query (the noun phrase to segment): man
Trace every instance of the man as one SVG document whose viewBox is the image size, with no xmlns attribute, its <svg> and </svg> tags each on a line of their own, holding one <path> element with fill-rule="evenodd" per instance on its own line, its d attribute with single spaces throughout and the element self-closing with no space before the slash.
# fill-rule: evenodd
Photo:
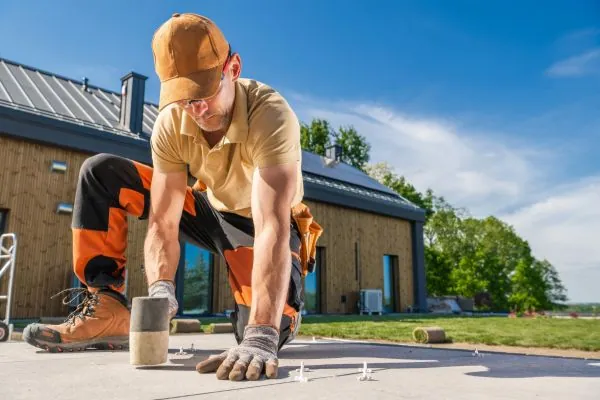
<svg viewBox="0 0 600 400">
<path fill-rule="evenodd" d="M 130 315 L 124 295 L 125 253 L 127 238 L 127 214 L 148 220 L 148 230 L 144 245 L 145 267 L 150 296 L 163 296 L 169 298 L 171 318 L 178 311 L 174 279 L 180 256 L 180 239 L 184 239 L 222 255 L 226 261 L 236 309 L 231 317 L 238 346 L 201 362 L 196 366 L 199 372 L 216 372 L 218 379 L 257 380 L 263 372 L 269 378 L 277 377 L 279 349 L 294 338 L 300 326 L 300 315 L 303 305 L 302 279 L 314 262 L 315 245 L 322 231 L 303 202 L 299 122 L 284 98 L 270 87 L 257 81 L 241 78 L 241 57 L 233 52 L 221 31 L 210 19 L 194 14 L 175 14 L 154 33 L 152 44 L 156 72 L 161 82 L 159 113 L 150 139 L 153 168 L 114 155 L 100 154 L 87 159 L 81 169 L 77 188 L 73 219 L 74 271 L 87 288 L 85 298 L 76 311 L 61 325 L 31 324 L 24 332 L 25 340 L 35 346 L 56 351 L 82 350 L 89 347 L 118 348 L 127 345 Z M 188 172 L 197 180 L 193 187 L 187 187 Z"/>
</svg>

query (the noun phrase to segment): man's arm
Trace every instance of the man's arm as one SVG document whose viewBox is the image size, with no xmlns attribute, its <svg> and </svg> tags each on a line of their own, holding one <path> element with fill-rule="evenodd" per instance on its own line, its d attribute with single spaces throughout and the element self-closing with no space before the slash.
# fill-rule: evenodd
<svg viewBox="0 0 600 400">
<path fill-rule="evenodd" d="M 257 132 L 249 137 L 248 148 L 255 169 L 252 188 L 251 205 L 254 228 L 253 264 L 251 281 L 252 301 L 249 319 L 244 331 L 242 343 L 232 349 L 198 363 L 195 369 L 201 373 L 216 371 L 217 379 L 240 380 L 246 378 L 250 380 L 258 380 L 263 372 L 268 379 L 278 377 L 278 350 L 281 320 L 288 293 L 292 264 L 290 244 L 291 212 L 299 181 L 301 156 L 300 143 L 300 125 L 294 113 L 279 95 L 273 94 L 264 99 L 267 103 L 254 112 L 249 122 L 250 129 Z"/>
<path fill-rule="evenodd" d="M 149 222 L 144 247 L 145 270 L 151 295 L 160 290 L 154 288 L 161 285 L 160 280 L 173 283 L 172 287 L 174 291 L 174 280 L 180 256 L 179 226 L 185 199 L 187 184 L 187 175 L 186 171 L 169 172 L 165 173 L 155 169 L 152 178 L 150 194 Z"/>
<path fill-rule="evenodd" d="M 245 377 L 250 380 L 257 380 L 264 371 L 267 378 L 276 378 L 278 374 L 278 364 L 277 353 L 281 318 L 286 302 L 291 270 L 291 251 L 289 247 L 292 203 L 295 193 L 297 179 L 302 179 L 298 175 L 298 168 L 296 163 L 286 163 L 256 169 L 253 181 L 251 205 L 255 232 L 252 280 L 252 302 L 249 320 L 244 332 L 244 338 L 241 344 L 216 356 L 210 357 L 197 364 L 196 369 L 199 373 L 216 372 L 218 379 L 241 380 Z"/>
<path fill-rule="evenodd" d="M 252 274 L 252 304 L 248 324 L 253 325 L 270 325 L 279 330 L 281 319 L 287 296 L 291 270 L 291 253 L 289 245 L 292 203 L 296 188 L 298 169 L 294 162 L 257 169 L 255 173 L 251 203 L 255 232 L 253 269 Z"/>
</svg>

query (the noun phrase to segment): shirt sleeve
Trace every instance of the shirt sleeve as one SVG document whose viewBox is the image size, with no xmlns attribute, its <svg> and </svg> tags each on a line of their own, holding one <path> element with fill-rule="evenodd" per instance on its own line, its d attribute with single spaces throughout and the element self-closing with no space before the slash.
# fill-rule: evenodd
<svg viewBox="0 0 600 400">
<path fill-rule="evenodd" d="M 153 131 L 150 139 L 151 153 L 154 168 L 162 172 L 171 172 L 184 171 L 187 169 L 187 165 L 184 161 L 181 155 L 181 145 L 179 135 L 175 127 L 173 112 L 170 108 L 166 108 L 159 114 L 153 127 Z"/>
<path fill-rule="evenodd" d="M 284 99 L 279 96 L 270 96 L 271 98 L 264 100 L 260 106 L 254 112 L 249 122 L 249 130 L 254 137 L 252 141 L 254 143 L 251 154 L 255 166 L 259 168 L 282 164 L 298 162 L 301 154 L 300 145 L 300 124 L 295 114 Z"/>
</svg>

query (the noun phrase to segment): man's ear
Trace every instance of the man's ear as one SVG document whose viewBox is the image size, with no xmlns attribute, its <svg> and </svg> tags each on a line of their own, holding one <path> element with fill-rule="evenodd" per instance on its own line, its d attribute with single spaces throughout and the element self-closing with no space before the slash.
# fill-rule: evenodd
<svg viewBox="0 0 600 400">
<path fill-rule="evenodd" d="M 232 80 L 237 80 L 240 76 L 241 75 L 242 63 L 241 58 L 238 53 L 234 53 L 231 57 L 230 63 L 230 69 L 232 76 Z"/>
</svg>

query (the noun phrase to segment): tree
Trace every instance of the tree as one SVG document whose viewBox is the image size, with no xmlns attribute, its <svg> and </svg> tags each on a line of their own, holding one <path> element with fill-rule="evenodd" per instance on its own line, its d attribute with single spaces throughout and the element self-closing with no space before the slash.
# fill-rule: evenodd
<svg viewBox="0 0 600 400">
<path fill-rule="evenodd" d="M 488 293 L 491 299 L 493 310 L 506 310 L 510 303 L 509 299 L 514 285 L 511 278 L 520 262 L 529 265 L 533 262 L 529 245 L 515 233 L 512 227 L 494 217 L 479 219 L 468 216 L 460 210 L 453 207 L 444 201 L 436 200 L 434 204 L 434 213 L 424 227 L 425 245 L 444 257 L 426 258 L 429 263 L 426 267 L 433 273 L 441 273 L 445 280 L 447 276 L 446 294 L 451 294 L 472 297 L 479 293 Z M 439 264 L 441 258 L 444 264 Z"/>
<path fill-rule="evenodd" d="M 313 119 L 310 125 L 301 122 L 301 147 L 306 150 L 322 156 L 326 156 L 326 149 L 333 144 L 337 144 L 341 146 L 342 150 L 341 162 L 342 161 L 359 169 L 364 170 L 370 158 L 370 154 L 371 147 L 364 136 L 360 136 L 354 127 L 350 126 L 346 127 L 340 127 L 337 132 L 330 126 L 329 122 L 323 119 Z"/>
<path fill-rule="evenodd" d="M 192 260 L 186 257 L 185 261 L 184 276 L 184 287 L 183 306 L 184 310 L 198 312 L 209 312 L 211 301 L 208 296 L 211 294 L 210 285 L 210 265 L 202 251 L 198 251 L 196 255 Z"/>
<path fill-rule="evenodd" d="M 331 142 L 330 140 L 333 134 L 328 121 L 320 119 L 314 119 L 309 126 L 305 123 L 301 123 L 301 148 L 319 155 L 325 155 L 326 148 L 330 146 Z"/>
<path fill-rule="evenodd" d="M 530 265 L 533 260 L 528 243 L 518 236 L 512 227 L 494 217 L 479 219 L 468 217 L 460 223 L 461 231 L 458 239 L 458 253 L 453 252 L 454 256 L 458 255 L 459 259 L 457 269 L 453 276 L 453 282 L 461 295 L 473 296 L 477 291 L 488 292 L 491 297 L 493 310 L 507 310 L 512 289 L 511 277 L 520 263 Z M 454 243 L 453 250 L 457 247 Z"/>
<path fill-rule="evenodd" d="M 400 176 L 395 173 L 389 163 L 385 162 L 381 162 L 373 165 L 369 165 L 365 168 L 365 172 L 373 178 L 394 191 L 417 206 L 425 210 L 427 220 L 433 213 L 433 208 L 434 198 L 432 190 L 427 190 L 427 191 L 425 196 L 418 192 L 415 187 L 406 180 L 404 176 Z"/>
<path fill-rule="evenodd" d="M 545 309 L 550 305 L 546 294 L 547 286 L 544 280 L 542 263 L 536 260 L 530 263 L 523 261 L 518 264 L 514 274 L 511 279 L 512 281 L 512 292 L 509 298 L 511 308 L 518 310 L 524 311 L 532 309 Z"/>
<path fill-rule="evenodd" d="M 561 281 L 556 270 L 552 264 L 546 260 L 541 260 L 533 259 L 531 263 L 523 262 L 518 265 L 511 279 L 512 283 L 512 292 L 509 300 L 512 308 L 519 310 L 540 309 L 551 309 L 564 308 L 567 300 L 566 290 Z"/>
<path fill-rule="evenodd" d="M 342 161 L 359 169 L 365 172 L 365 168 L 370 158 L 369 152 L 370 154 L 371 147 L 364 137 L 358 134 L 354 127 L 351 126 L 347 127 L 340 127 L 338 131 L 333 133 L 334 143 L 340 145 L 342 149 Z"/>
<path fill-rule="evenodd" d="M 558 272 L 550 262 L 544 259 L 540 263 L 540 267 L 542 270 L 543 278 L 546 285 L 546 295 L 548 302 L 548 308 L 565 308 L 568 300 L 567 291 L 560 278 Z"/>
<path fill-rule="evenodd" d="M 446 256 L 456 261 L 459 258 L 462 251 L 463 221 L 465 214 L 463 210 L 455 208 L 441 198 L 433 197 L 431 209 L 429 210 L 430 216 L 427 220 L 424 229 L 424 239 L 427 246 L 435 247 L 446 254 Z"/>
<path fill-rule="evenodd" d="M 427 245 L 424 250 L 425 254 L 426 289 L 429 296 L 438 296 L 447 295 L 452 292 L 452 283 L 451 281 L 452 265 L 450 261 L 443 252 Z"/>
</svg>

